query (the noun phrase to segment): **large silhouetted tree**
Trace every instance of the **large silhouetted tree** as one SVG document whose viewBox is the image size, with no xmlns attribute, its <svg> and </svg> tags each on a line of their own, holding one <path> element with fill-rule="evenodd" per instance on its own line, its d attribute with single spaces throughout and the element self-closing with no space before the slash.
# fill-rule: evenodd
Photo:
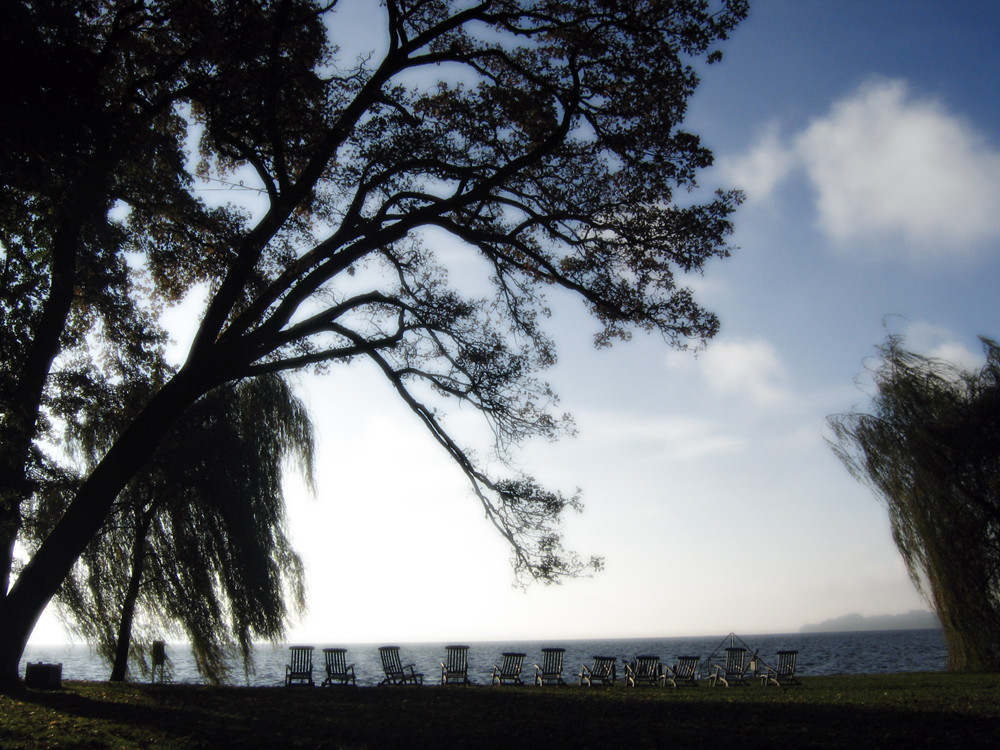
<svg viewBox="0 0 1000 750">
<path fill-rule="evenodd" d="M 390 0 L 368 4 L 370 26 L 345 24 L 334 1 L 25 0 L 4 4 L 0 25 L 8 91 L 0 130 L 3 270 L 3 447 L 0 456 L 1 528 L 9 562 L 36 479 L 49 469 L 39 438 L 121 368 L 140 376 L 163 339 L 156 325 L 158 304 L 176 299 L 201 282 L 210 294 L 188 359 L 150 397 L 82 482 L 60 519 L 21 570 L 0 604 L 0 683 L 16 682 L 18 660 L 35 621 L 107 518 L 120 491 L 141 471 L 178 416 L 207 392 L 224 383 L 263 374 L 365 358 L 380 372 L 467 475 L 488 516 L 511 544 L 518 574 L 555 581 L 582 566 L 560 543 L 557 523 L 561 510 L 576 503 L 511 470 L 489 475 L 448 429 L 440 403 L 448 398 L 477 408 L 491 424 L 501 460 L 511 445 L 531 436 L 557 437 L 566 425 L 553 411 L 555 396 L 536 374 L 556 358 L 545 329 L 546 289 L 564 289 L 580 298 L 601 324 L 599 346 L 647 329 L 680 346 L 714 336 L 719 323 L 677 278 L 725 255 L 738 192 L 675 203 L 674 190 L 690 190 L 712 154 L 681 126 L 700 60 L 718 60 L 717 45 L 746 14 L 745 0 L 571 0 Z M 260 189 L 267 205 L 253 216 L 231 207 L 209 209 L 197 197 L 195 178 L 238 181 Z M 476 257 L 496 293 L 485 299 L 468 298 L 440 262 L 439 246 Z M 338 54 L 337 41 L 370 42 L 370 53 Z M 191 168 L 186 147 L 191 136 L 200 157 Z"/>
<path fill-rule="evenodd" d="M 1000 346 L 984 338 L 987 361 L 979 371 L 965 371 L 946 361 L 922 356 L 904 349 L 898 336 L 890 336 L 872 373 L 876 390 L 869 412 L 831 417 L 834 450 L 854 476 L 869 486 L 888 509 L 895 542 L 906 563 L 911 578 L 937 612 L 948 643 L 949 668 L 959 670 L 1000 670 Z"/>
</svg>

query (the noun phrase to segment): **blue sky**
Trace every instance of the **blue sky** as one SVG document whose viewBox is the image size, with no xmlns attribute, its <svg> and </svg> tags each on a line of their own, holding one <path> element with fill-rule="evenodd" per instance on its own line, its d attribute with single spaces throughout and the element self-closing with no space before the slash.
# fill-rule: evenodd
<svg viewBox="0 0 1000 750">
<path fill-rule="evenodd" d="M 847 474 L 824 443 L 825 417 L 868 402 L 857 376 L 888 328 L 907 336 L 911 347 L 974 366 L 981 361 L 977 335 L 1000 336 L 1000 120 L 998 116 L 1000 7 L 992 2 L 758 0 L 724 49 L 724 62 L 707 68 L 686 123 L 716 153 L 716 166 L 701 175 L 703 188 L 744 187 L 749 197 L 736 219 L 736 254 L 688 282 L 723 321 L 721 334 L 699 356 L 671 351 L 658 339 L 637 336 L 631 343 L 596 352 L 590 342 L 595 326 L 571 298 L 555 297 L 552 323 L 561 361 L 547 376 L 577 420 L 579 437 L 554 444 L 528 443 L 519 454 L 520 465 L 554 487 L 583 489 L 585 512 L 566 521 L 567 543 L 584 555 L 604 555 L 605 572 L 560 586 L 515 590 L 505 544 L 488 523 L 461 475 L 373 370 L 358 365 L 298 379 L 317 426 L 321 446 L 315 498 L 293 481 L 288 487 L 291 536 L 308 565 L 309 611 L 291 630 L 290 640 L 313 643 L 651 636 L 780 632 L 848 613 L 895 614 L 923 606 L 891 541 L 885 510 Z M 486 437 L 476 415 L 456 411 L 450 421 L 471 444 Z M 60 634 L 47 617 L 33 640 L 43 642 Z M 178 323 L 178 358 L 184 351 L 184 328 Z M 173 313 L 177 322 L 193 312 L 190 306 Z"/>
</svg>

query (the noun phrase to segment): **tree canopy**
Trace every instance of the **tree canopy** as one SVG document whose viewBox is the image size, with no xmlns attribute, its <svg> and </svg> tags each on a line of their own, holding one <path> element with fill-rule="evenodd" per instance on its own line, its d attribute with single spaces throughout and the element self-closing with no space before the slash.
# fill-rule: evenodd
<svg viewBox="0 0 1000 750">
<path fill-rule="evenodd" d="M 493 430 L 502 467 L 510 447 L 532 436 L 555 438 L 568 428 L 553 392 L 537 375 L 555 360 L 554 344 L 546 333 L 547 289 L 563 289 L 579 297 L 602 326 L 595 343 L 604 347 L 639 330 L 657 332 L 676 347 L 706 340 L 718 330 L 718 319 L 698 304 L 682 277 L 729 253 L 730 216 L 742 197 L 733 190 L 700 201 L 674 194 L 695 189 L 698 171 L 712 163 L 711 152 L 681 125 L 703 61 L 719 60 L 718 45 L 746 14 L 746 0 L 650 0 L 624 4 L 602 0 L 388 0 L 363 4 L 369 24 L 346 24 L 337 1 L 214 2 L 210 0 L 22 0 L 4 6 L 3 47 L 9 71 L 38 70 L 39 87 L 11 75 L 2 127 L 3 377 L 0 381 L 5 436 L 0 466 L 6 573 L 29 500 L 49 458 L 40 447 L 52 426 L 125 372 L 156 385 L 87 476 L 0 604 L 0 680 L 16 680 L 16 663 L 35 619 L 109 515 L 116 496 L 143 467 L 178 416 L 214 387 L 243 378 L 364 359 L 373 363 L 468 477 L 488 516 L 510 543 L 517 572 L 548 582 L 578 572 L 583 564 L 560 546 L 558 515 L 578 503 L 511 469 L 490 474 L 449 430 L 442 406 L 457 401 L 481 411 Z M 180 299 L 198 284 L 210 293 L 189 357 L 177 372 L 156 379 L 159 306 Z M 259 188 L 267 205 L 257 213 L 206 203 L 197 190 L 203 179 Z M 491 297 L 470 297 L 449 275 L 443 249 L 474 255 L 493 286 Z M 365 41 L 370 30 L 370 51 L 341 55 L 337 43 Z"/>
<path fill-rule="evenodd" d="M 834 450 L 854 476 L 869 486 L 888 509 L 894 539 L 914 582 L 937 612 L 948 643 L 949 668 L 960 670 L 1000 670 L 1000 347 L 993 340 L 983 339 L 987 363 L 978 371 L 965 371 L 951 363 L 905 350 L 899 336 L 892 336 L 879 348 L 880 358 L 872 373 L 876 390 L 869 412 L 855 412 L 831 417 Z"/>
</svg>

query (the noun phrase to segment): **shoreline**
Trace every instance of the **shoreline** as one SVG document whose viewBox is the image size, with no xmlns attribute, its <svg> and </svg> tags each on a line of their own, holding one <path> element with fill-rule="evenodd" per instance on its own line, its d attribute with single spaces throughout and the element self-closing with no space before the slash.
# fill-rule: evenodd
<svg viewBox="0 0 1000 750">
<path fill-rule="evenodd" d="M 763 665 L 770 665 L 779 649 L 799 650 L 798 671 L 804 676 L 944 670 L 947 665 L 946 643 L 940 630 L 916 630 L 802 634 L 737 635 L 735 644 L 758 652 Z M 674 663 L 680 655 L 701 655 L 703 670 L 721 658 L 723 646 L 730 646 L 729 635 L 700 637 L 672 637 L 629 639 L 535 639 L 528 641 L 467 641 L 470 677 L 476 682 L 489 683 L 493 664 L 499 663 L 503 652 L 526 652 L 525 669 L 533 673 L 532 666 L 540 660 L 542 647 L 565 647 L 564 671 L 576 674 L 598 654 L 629 660 L 637 654 L 660 655 L 662 664 Z M 318 642 L 265 644 L 254 649 L 255 668 L 248 679 L 254 685 L 282 685 L 291 645 L 313 645 L 313 671 L 320 674 L 324 665 L 323 647 L 347 647 L 347 662 L 354 664 L 358 682 L 375 685 L 384 675 L 377 648 L 383 643 Z M 84 643 L 68 648 L 30 648 L 21 663 L 22 673 L 26 662 L 64 663 L 63 678 L 103 681 L 110 670 Z M 436 680 L 446 653 L 446 642 L 399 643 L 404 664 L 415 664 L 415 671 L 424 673 L 426 681 Z M 187 644 L 167 644 L 168 675 L 175 682 L 202 682 Z M 241 662 L 233 660 L 231 680 L 244 685 L 245 681 Z"/>
</svg>

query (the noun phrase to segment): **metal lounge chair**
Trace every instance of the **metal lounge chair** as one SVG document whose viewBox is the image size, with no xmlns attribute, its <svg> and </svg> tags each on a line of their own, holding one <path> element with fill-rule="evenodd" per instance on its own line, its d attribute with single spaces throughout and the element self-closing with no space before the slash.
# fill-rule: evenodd
<svg viewBox="0 0 1000 750">
<path fill-rule="evenodd" d="M 766 671 L 761 677 L 762 687 L 772 684 L 777 686 L 796 685 L 801 684 L 795 675 L 798 654 L 798 650 L 781 650 L 777 652 L 778 659 L 776 667 L 768 667 Z"/>
<path fill-rule="evenodd" d="M 535 664 L 534 684 L 539 686 L 552 685 L 567 685 L 562 676 L 565 648 L 542 648 L 542 665 Z"/>
<path fill-rule="evenodd" d="M 461 645 L 448 645 L 446 649 L 446 660 L 441 663 L 441 685 L 457 683 L 467 685 L 471 684 L 468 675 L 468 656 L 469 646 Z"/>
<path fill-rule="evenodd" d="M 285 686 L 300 685 L 313 686 L 312 665 L 312 655 L 315 647 L 309 646 L 292 646 L 290 650 L 289 664 L 286 665 Z"/>
<path fill-rule="evenodd" d="M 593 656 L 593 666 L 582 665 L 582 671 L 580 675 L 580 685 L 586 685 L 591 688 L 594 684 L 610 686 L 615 684 L 617 678 L 616 669 L 617 658 L 606 656 Z"/>
<path fill-rule="evenodd" d="M 720 684 L 727 687 L 731 685 L 747 685 L 746 675 L 754 658 L 748 656 L 746 648 L 738 647 L 725 648 L 726 657 L 724 665 L 715 664 L 711 667 L 713 671 L 708 680 L 710 686 L 714 687 Z"/>
<path fill-rule="evenodd" d="M 401 665 L 398 646 L 385 646 L 379 648 L 380 657 L 382 662 L 385 678 L 377 685 L 423 685 L 423 674 L 414 672 L 414 665 Z"/>
<path fill-rule="evenodd" d="M 665 673 L 660 664 L 660 656 L 638 655 L 630 662 L 625 663 L 625 678 L 626 686 L 635 687 L 639 685 L 656 685 L 663 686 L 665 682 Z"/>
<path fill-rule="evenodd" d="M 526 655 L 522 653 L 505 652 L 500 666 L 493 664 L 493 671 L 491 679 L 491 684 L 498 684 L 503 685 L 508 683 L 512 683 L 518 685 L 523 685 L 520 675 L 523 665 L 523 661 Z"/>
<path fill-rule="evenodd" d="M 692 687 L 696 687 L 698 683 L 696 681 L 699 675 L 698 669 L 700 661 L 700 656 L 681 656 L 673 667 L 667 666 L 665 672 L 665 682 L 676 688 L 680 685 L 687 685 Z"/>
<path fill-rule="evenodd" d="M 326 687 L 338 683 L 342 685 L 356 685 L 356 679 L 354 665 L 345 663 L 347 650 L 343 648 L 324 648 L 326 677 L 320 686 Z"/>
</svg>

